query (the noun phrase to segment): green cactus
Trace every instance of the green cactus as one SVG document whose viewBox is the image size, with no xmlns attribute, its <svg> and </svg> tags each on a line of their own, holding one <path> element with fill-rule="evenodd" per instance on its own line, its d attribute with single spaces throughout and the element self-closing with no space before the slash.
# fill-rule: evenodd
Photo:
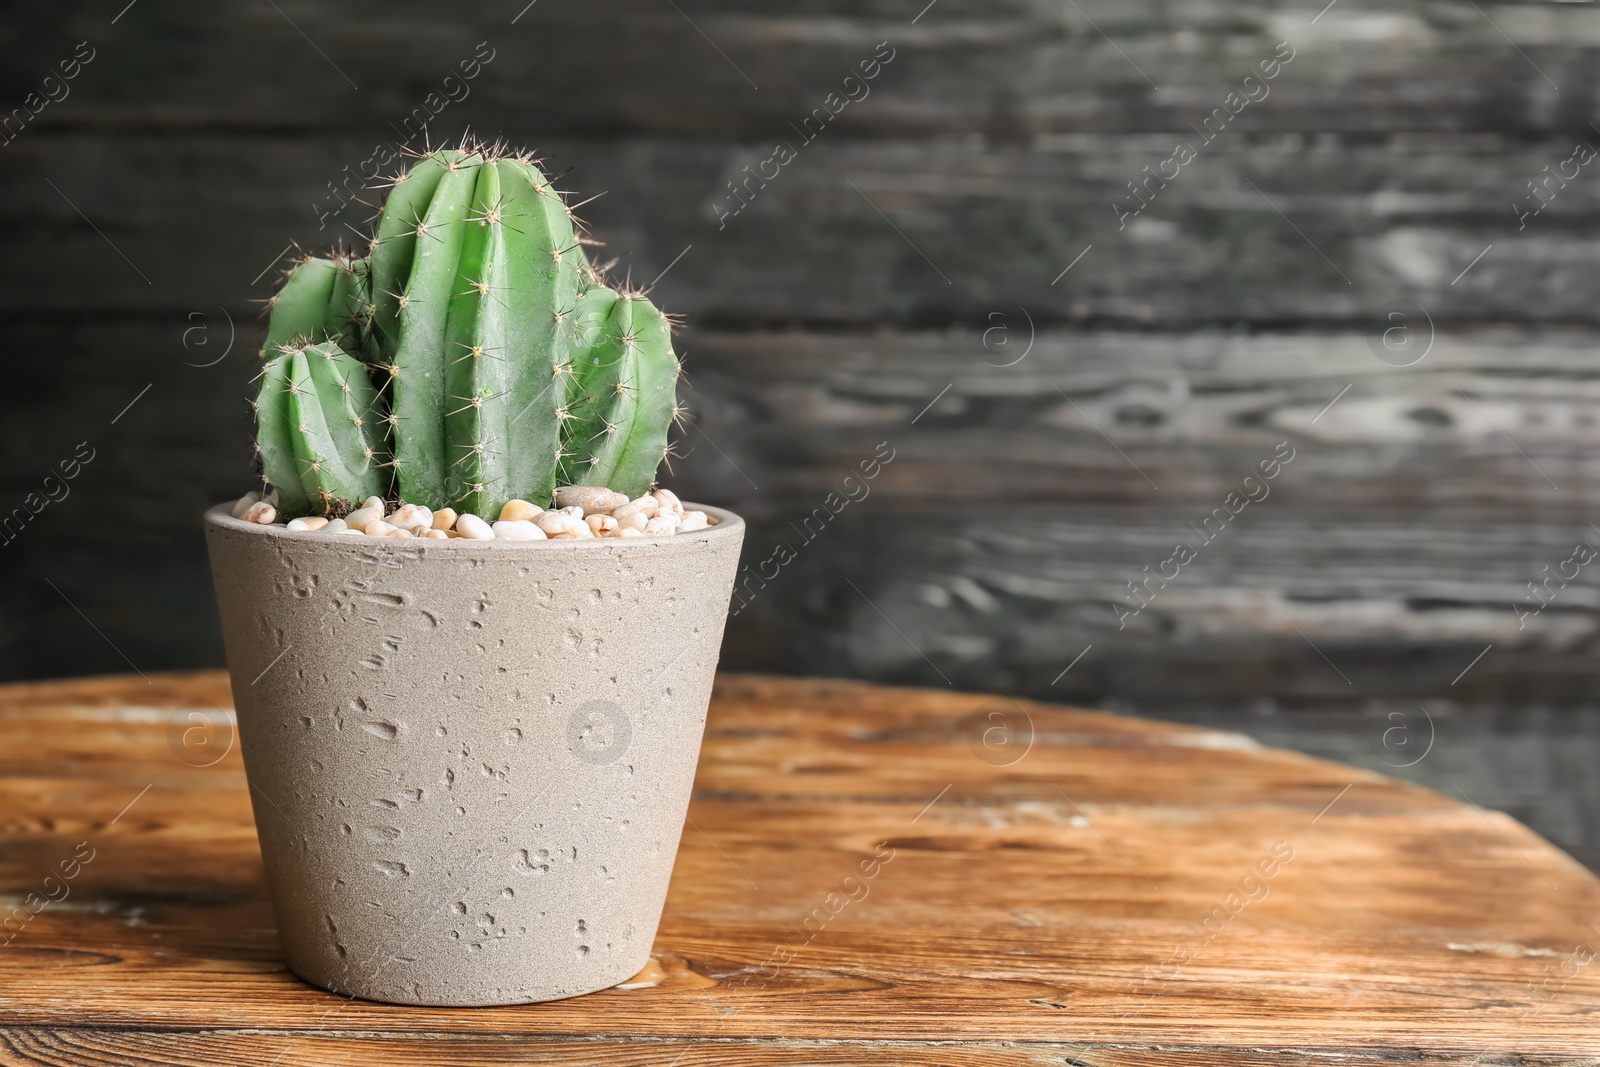
<svg viewBox="0 0 1600 1067">
<path fill-rule="evenodd" d="M 605 485 L 634 497 L 648 489 L 667 450 L 667 433 L 676 413 L 675 388 L 679 368 L 666 319 L 647 298 L 602 287 L 588 291 L 578 303 L 563 431 L 566 480 L 580 484 Z"/>
<path fill-rule="evenodd" d="M 336 251 L 331 258 L 308 257 L 295 263 L 280 290 L 268 303 L 270 313 L 268 333 L 261 352 L 264 359 L 291 345 L 334 341 L 349 352 L 365 354 L 369 347 L 370 326 L 374 310 L 369 290 L 367 261 Z"/>
<path fill-rule="evenodd" d="M 562 320 L 576 300 L 581 253 L 565 203 L 532 161 L 492 156 L 480 149 L 429 155 L 395 186 L 380 220 L 372 264 L 375 324 L 382 365 L 389 371 L 399 494 L 406 500 L 446 502 L 460 510 L 488 514 L 510 497 L 545 498 L 553 491 L 557 468 L 559 387 L 554 378 L 566 358 Z"/>
<path fill-rule="evenodd" d="M 279 508 L 289 515 L 345 510 L 366 497 L 383 494 L 387 486 L 379 401 L 364 365 L 331 341 L 312 346 L 288 347 L 267 361 L 257 399 L 258 441 L 265 477 L 279 491 Z"/>
<path fill-rule="evenodd" d="M 267 302 L 270 314 L 267 336 L 261 352 L 263 358 L 271 357 L 288 345 L 326 339 L 317 335 L 325 332 L 325 323 L 337 273 L 336 265 L 330 259 L 306 258 L 292 267 L 279 291 Z"/>
<path fill-rule="evenodd" d="M 323 325 L 326 339 L 335 341 L 349 353 L 369 360 L 376 353 L 372 338 L 372 322 L 375 310 L 370 291 L 368 260 L 348 255 L 335 255 L 336 274 Z"/>
<path fill-rule="evenodd" d="M 589 265 L 565 202 L 535 161 L 482 146 L 469 145 L 424 156 L 396 181 L 381 212 L 368 258 L 307 259 L 293 268 L 272 304 L 259 413 L 259 441 L 265 478 L 279 489 L 280 510 L 289 515 L 329 511 L 372 494 L 493 517 L 511 497 L 548 504 L 558 480 L 606 486 L 635 495 L 649 488 L 665 451 L 677 370 L 666 319 L 646 298 L 604 288 L 603 269 Z"/>
</svg>

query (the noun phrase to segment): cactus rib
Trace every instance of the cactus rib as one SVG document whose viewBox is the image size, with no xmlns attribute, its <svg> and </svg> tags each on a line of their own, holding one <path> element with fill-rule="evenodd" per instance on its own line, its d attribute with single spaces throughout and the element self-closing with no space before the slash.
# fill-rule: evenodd
<svg viewBox="0 0 1600 1067">
<path fill-rule="evenodd" d="M 449 465 L 445 433 L 447 358 L 445 346 L 448 309 L 458 286 L 458 266 L 466 229 L 465 222 L 480 164 L 477 156 L 449 161 L 415 233 L 415 252 L 408 281 L 398 302 L 399 340 L 389 367 L 391 400 L 395 432 L 394 462 L 400 495 L 406 500 L 446 500 Z"/>
<path fill-rule="evenodd" d="M 289 403 L 289 354 L 285 352 L 267 359 L 260 377 L 260 386 L 255 405 L 257 424 L 257 450 L 262 466 L 263 478 L 278 490 L 278 509 L 286 515 L 297 516 L 310 513 L 310 498 L 302 487 L 293 439 L 295 422 Z"/>
<path fill-rule="evenodd" d="M 333 340 L 348 353 L 362 358 L 369 355 L 373 308 L 368 283 L 369 266 L 366 260 L 351 256 L 337 256 L 334 260 L 336 272 L 323 323 L 323 336 L 314 340 Z"/>
<path fill-rule="evenodd" d="M 580 265 L 585 265 L 566 205 L 535 164 L 518 160 L 502 161 L 502 204 L 497 261 L 503 287 L 495 311 L 514 365 L 505 442 L 512 495 L 542 501 L 554 492 L 561 453 L 561 421 L 570 331 L 566 322 L 577 299 Z M 520 307 L 506 297 L 528 302 Z"/>
<path fill-rule="evenodd" d="M 378 439 L 370 422 L 377 397 L 362 364 L 332 342 L 286 353 L 289 409 L 293 421 L 291 438 L 302 489 L 315 507 L 324 513 L 382 493 L 386 480 L 383 475 Z"/>
<path fill-rule="evenodd" d="M 374 307 L 373 326 L 382 359 L 391 361 L 399 342 L 401 298 L 410 276 L 417 240 L 417 229 L 445 171 L 446 159 L 444 152 L 421 159 L 398 180 L 388 196 L 379 221 L 370 256 L 369 287 Z"/>
</svg>

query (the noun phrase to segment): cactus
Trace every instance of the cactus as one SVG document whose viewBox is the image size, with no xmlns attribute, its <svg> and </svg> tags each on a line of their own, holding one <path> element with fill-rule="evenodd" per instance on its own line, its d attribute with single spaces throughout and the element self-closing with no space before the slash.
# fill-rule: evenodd
<svg viewBox="0 0 1600 1067">
<path fill-rule="evenodd" d="M 602 287 L 588 291 L 578 303 L 563 431 L 566 480 L 575 483 L 606 486 L 635 497 L 649 488 L 667 449 L 666 434 L 676 412 L 675 389 L 678 367 L 666 319 L 647 298 Z"/>
<path fill-rule="evenodd" d="M 384 492 L 386 481 L 378 399 L 364 366 L 332 341 L 317 345 L 287 348 L 267 361 L 257 399 L 258 445 L 266 478 L 278 489 L 280 506 L 286 514 L 323 513 Z"/>
<path fill-rule="evenodd" d="M 287 346 L 335 341 L 348 352 L 367 353 L 373 308 L 367 280 L 367 261 L 336 251 L 331 258 L 308 257 L 295 263 L 280 290 L 268 303 L 270 313 L 268 333 L 260 354 L 268 359 Z"/>
<path fill-rule="evenodd" d="M 336 342 L 349 353 L 365 359 L 374 355 L 371 325 L 375 307 L 371 299 L 367 260 L 351 256 L 336 254 L 333 261 L 336 269 L 334 284 L 328 303 L 323 324 L 326 339 Z"/>
<path fill-rule="evenodd" d="M 395 182 L 383 207 L 367 259 L 343 255 L 302 261 L 293 268 L 272 303 L 259 408 L 259 448 L 266 480 L 278 488 L 283 514 L 330 513 L 372 494 L 493 517 L 508 498 L 548 504 L 558 480 L 610 487 L 634 495 L 649 489 L 665 450 L 677 371 L 666 319 L 646 298 L 608 289 L 584 254 L 568 207 L 535 161 L 488 146 L 469 144 L 423 156 Z"/>
<path fill-rule="evenodd" d="M 556 373 L 565 356 L 563 316 L 575 303 L 581 254 L 565 204 L 531 160 L 499 157 L 480 148 L 426 156 L 394 189 L 380 219 L 371 273 L 380 364 L 389 372 L 399 493 L 404 500 L 444 502 L 463 511 L 490 512 L 507 498 L 548 498 L 555 484 L 558 442 Z"/>
</svg>

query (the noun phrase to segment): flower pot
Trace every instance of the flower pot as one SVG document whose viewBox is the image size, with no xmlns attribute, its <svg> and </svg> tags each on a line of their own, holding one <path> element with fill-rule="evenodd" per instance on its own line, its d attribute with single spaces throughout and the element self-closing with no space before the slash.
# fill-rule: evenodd
<svg viewBox="0 0 1600 1067">
<path fill-rule="evenodd" d="M 624 981 L 647 963 L 682 830 L 744 529 L 732 513 L 702 507 L 717 525 L 676 536 L 572 541 L 423 540 L 298 533 L 236 520 L 223 505 L 206 513 L 205 525 L 243 751 L 266 876 L 288 967 L 307 981 L 342 994 L 417 1005 L 496 1005 L 550 1000 L 595 991 Z"/>
</svg>

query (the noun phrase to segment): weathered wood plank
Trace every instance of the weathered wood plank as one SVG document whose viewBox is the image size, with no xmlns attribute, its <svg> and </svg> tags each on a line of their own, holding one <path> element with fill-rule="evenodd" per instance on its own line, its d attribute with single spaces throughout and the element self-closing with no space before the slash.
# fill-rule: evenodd
<svg viewBox="0 0 1600 1067">
<path fill-rule="evenodd" d="M 1181 695 L 1133 701 L 1105 700 L 1099 705 L 1245 733 L 1258 741 L 1403 777 L 1453 797 L 1465 795 L 1484 809 L 1506 811 L 1593 870 L 1600 871 L 1600 796 L 1594 789 L 1594 767 L 1600 764 L 1600 706 L 1545 703 L 1511 692 L 1496 702 L 1477 702 L 1458 693 L 1459 686 L 1445 689 L 1449 696 L 1304 701 L 1201 699 Z"/>
<path fill-rule="evenodd" d="M 362 1050 L 403 1063 L 565 1056 L 575 1062 L 660 1062 L 664 1051 L 693 1062 L 979 1062 L 1183 1063 L 1494 1062 L 1513 1054 L 1539 1064 L 1595 1053 L 1590 983 L 1548 980 L 1573 944 L 1591 944 L 1600 882 L 1513 821 L 1365 771 L 1255 746 L 1238 736 L 1034 704 L 1011 706 L 1035 725 L 1032 746 L 1015 761 L 980 758 L 983 697 L 835 683 L 725 678 L 714 701 L 694 800 L 652 966 L 624 988 L 536 1007 L 463 1012 L 350 1002 L 298 983 L 279 964 L 236 751 L 215 768 L 191 769 L 157 747 L 163 724 L 145 721 L 150 691 L 203 704 L 218 696 L 215 679 L 128 679 L 0 691 L 0 736 L 32 748 L 50 772 L 0 775 L 7 847 L 0 855 L 0 891 L 7 902 L 30 888 L 40 864 L 85 838 L 96 846 L 64 901 L 37 914 L 0 954 L 8 1000 L 0 1047 L 8 1062 L 261 1062 L 264 1055 Z M 1275 843 L 1284 855 L 1262 893 L 1169 976 L 1173 951 Z M 807 936 L 793 930 L 878 843 L 893 849 L 861 895 Z M 57 727 L 66 720 L 124 754 L 112 767 Z M 104 733 L 112 722 L 147 739 L 128 746 Z M 798 955 L 774 969 L 763 962 L 786 944 Z M 129 714 L 107 700 L 121 689 Z"/>
<path fill-rule="evenodd" d="M 977 332 L 860 335 L 693 333 L 686 341 L 693 423 L 671 482 L 694 497 L 731 505 L 754 520 L 745 561 L 756 571 L 784 539 L 798 555 L 729 627 L 731 665 L 942 681 L 845 581 L 854 582 L 962 686 L 1040 691 L 1089 642 L 1097 651 L 1061 683 L 1075 700 L 1108 694 L 1284 697 L 1346 688 L 1275 606 L 1371 694 L 1434 693 L 1491 641 L 1497 650 L 1456 687 L 1479 695 L 1585 699 L 1594 680 L 1590 646 L 1600 621 L 1593 583 L 1580 576 L 1520 628 L 1517 612 L 1537 606 L 1527 588 L 1594 531 L 1588 528 L 1598 384 L 1586 332 L 1502 330 L 1443 333 L 1415 368 L 1383 365 L 1359 335 L 1209 335 L 1182 338 L 1103 332 L 1042 332 L 1025 360 L 1003 368 Z M 246 484 L 248 427 L 241 402 L 250 357 L 238 353 L 212 368 L 185 366 L 179 326 L 81 322 L 28 328 L 23 347 L 60 353 L 60 359 L 23 362 L 31 418 L 0 427 L 20 497 L 86 438 L 98 456 L 0 555 L 10 611 L 0 614 L 9 671 L 116 670 L 171 665 L 199 666 L 220 657 L 194 515 Z M 1296 450 L 1262 501 L 1248 505 L 1210 545 L 1122 631 L 1116 609 L 1134 607 L 1126 583 L 1162 566 L 1179 538 L 1203 545 L 1196 530 L 1284 439 Z M 85 517 L 128 514 L 146 563 L 134 572 L 99 551 L 101 534 Z M 895 457 L 835 521 L 815 518 L 851 472 L 886 440 Z M 165 347 L 167 366 L 109 363 L 110 376 L 79 382 L 82 360 Z M 109 421 L 151 381 L 157 384 L 115 427 Z"/>
<path fill-rule="evenodd" d="M 1588 701 L 1598 680 L 1590 649 L 1600 630 L 1600 602 L 1589 582 L 1561 590 L 1541 613 L 1518 619 L 1538 604 L 1525 585 L 1546 564 L 1566 559 L 1579 532 L 1554 526 L 1544 530 L 1467 515 L 1425 527 L 1408 518 L 1352 520 L 1333 511 L 1245 515 L 1164 586 L 1153 580 L 1141 597 L 1126 584 L 1157 572 L 1189 530 L 1168 516 L 1118 509 L 1077 508 L 1071 517 L 1019 513 L 1002 522 L 936 512 L 844 516 L 809 544 L 780 518 L 754 529 L 727 640 L 728 662 L 801 673 L 823 672 L 1094 699 L 1106 693 L 1129 699 L 1340 699 L 1359 695 L 1427 698 L 1446 692 L 1463 699 Z M 1451 686 L 1490 643 L 1494 650 Z M 787 565 L 777 546 L 784 538 L 794 554 Z M 1061 674 L 1091 643 L 1094 648 L 1062 678 Z"/>
<path fill-rule="evenodd" d="M 974 134 L 1010 142 L 1038 133 L 1188 131 L 1286 39 L 1295 53 L 1262 100 L 1241 110 L 1236 126 L 1256 131 L 1525 130 L 1579 131 L 1592 113 L 1600 15 L 1585 5 L 1430 3 L 1339 4 L 1319 18 L 1317 6 L 1274 0 L 1068 5 L 946 0 L 917 18 L 923 5 L 895 0 L 788 5 L 702 2 L 671 7 L 635 0 L 442 11 L 419 3 L 282 4 L 285 16 L 270 9 L 147 3 L 112 29 L 97 13 L 38 19 L 9 35 L 30 61 L 6 68 L 7 97 L 20 99 L 81 38 L 93 39 L 99 54 L 73 85 L 71 97 L 41 113 L 31 132 L 83 129 L 358 130 L 382 135 L 436 92 L 445 122 L 467 107 L 480 128 L 522 126 L 536 100 L 540 135 L 611 136 L 649 132 L 712 137 L 784 135 L 885 40 L 895 57 L 859 105 L 847 105 L 834 122 L 845 136 Z M 448 88 L 442 83 L 485 40 L 494 57 L 475 79 Z"/>
<path fill-rule="evenodd" d="M 118 1067 L 131 1061 L 175 1067 L 225 1067 L 271 1063 L 274 1057 L 293 1063 L 381 1062 L 402 1067 L 552 1063 L 614 1067 L 779 1067 L 851 1067 L 878 1062 L 927 1067 L 1059 1067 L 1064 1063 L 1084 1063 L 1085 1042 L 968 1041 L 959 1045 L 911 1041 L 813 1041 L 783 1038 L 764 1040 L 726 1039 L 714 1044 L 670 1038 L 626 1042 L 608 1036 L 549 1038 L 516 1035 L 479 1037 L 434 1033 L 414 1037 L 338 1029 L 316 1034 L 254 1031 L 238 1034 L 212 1027 L 201 1033 L 149 1033 L 65 1027 L 41 1028 L 0 1028 L 0 1053 L 8 1067 L 80 1067 L 103 1064 Z M 1245 1050 L 1192 1043 L 1179 1048 L 1124 1042 L 1113 1048 L 1093 1048 L 1095 1067 L 1348 1067 L 1353 1061 L 1364 1064 L 1403 1062 L 1421 1067 L 1487 1067 L 1506 1062 L 1480 1052 L 1419 1052 L 1409 1049 L 1351 1051 L 1272 1047 Z M 1518 1052 L 1515 1063 L 1532 1067 L 1571 1067 L 1576 1061 L 1564 1053 Z"/>
<path fill-rule="evenodd" d="M 1285 440 L 1294 452 L 1268 490 L 1296 506 L 1538 508 L 1540 517 L 1581 516 L 1597 470 L 1590 455 L 1600 440 L 1600 373 L 1589 332 L 1580 330 L 1434 330 L 1413 314 L 1414 351 L 1388 355 L 1375 325 L 1364 334 L 1199 332 L 1182 336 L 1031 329 L 1020 308 L 1010 307 L 987 331 L 851 334 L 695 332 L 685 343 L 691 388 L 683 395 L 697 417 L 680 451 L 694 449 L 683 475 L 692 493 L 735 495 L 742 509 L 758 516 L 812 509 L 886 439 L 896 456 L 869 488 L 876 509 L 978 501 L 1039 506 L 1112 502 L 1162 509 L 1191 504 L 1172 518 L 1198 522 Z"/>
<path fill-rule="evenodd" d="M 719 214 L 739 204 L 725 184 L 772 152 L 766 144 L 645 138 L 590 141 L 540 139 L 540 148 L 572 189 L 608 194 L 582 211 L 635 282 L 650 282 L 693 245 L 659 284 L 664 303 L 715 329 L 781 324 L 988 326 L 990 314 L 1026 309 L 1037 323 L 1117 323 L 1154 326 L 1364 322 L 1395 298 L 1415 299 L 1439 322 L 1597 322 L 1599 185 L 1575 180 L 1520 231 L 1515 204 L 1542 169 L 1569 158 L 1572 137 L 1447 134 L 1284 140 L 1242 135 L 1213 143 L 1119 230 L 1119 212 L 1135 204 L 1125 184 L 1172 153 L 1172 136 L 1075 134 L 1043 137 L 1027 147 L 951 142 L 817 140 L 719 229 Z M 0 182 L 0 217 L 26 270 L 0 292 L 0 311 L 12 316 L 81 313 L 83 291 L 97 292 L 96 314 L 217 312 L 269 294 L 274 260 L 293 239 L 315 249 L 357 235 L 342 224 L 363 222 L 367 211 L 356 207 L 318 231 L 315 212 L 333 170 L 366 151 L 356 137 L 107 137 L 75 134 L 14 141 Z M 515 140 L 532 140 L 537 130 L 518 126 L 503 131 Z"/>
<path fill-rule="evenodd" d="M 381 1062 L 402 1067 L 434 1067 L 484 1063 L 602 1065 L 618 1067 L 761 1067 L 804 1064 L 810 1067 L 850 1067 L 875 1061 L 931 1067 L 1058 1067 L 1076 1047 L 1069 1043 L 973 1042 L 964 1047 L 908 1041 L 829 1041 L 728 1039 L 715 1044 L 668 1038 L 632 1042 L 609 1037 L 461 1036 L 437 1033 L 418 1036 L 384 1035 L 340 1028 L 315 1034 L 259 1031 L 239 1035 L 210 1027 L 204 1034 L 166 1034 L 55 1027 L 51 1028 L 0 1028 L 0 1061 L 11 1067 L 122 1065 L 131 1059 L 171 1067 L 219 1067 L 236 1064 L 261 1065 L 280 1059 L 289 1063 Z M 1227 1063 L 1255 1066 L 1227 1051 L 1197 1049 L 1182 1062 L 1196 1066 Z M 1466 1057 L 1427 1057 L 1416 1061 L 1423 1065 L 1470 1064 Z M 1298 1062 L 1343 1067 L 1349 1060 L 1336 1054 Z M 1144 1062 L 1120 1051 L 1115 1058 L 1097 1061 L 1110 1067 Z M 1285 1063 L 1281 1057 L 1254 1063 Z M 1557 1063 L 1562 1061 L 1533 1059 L 1531 1063 Z"/>
</svg>

